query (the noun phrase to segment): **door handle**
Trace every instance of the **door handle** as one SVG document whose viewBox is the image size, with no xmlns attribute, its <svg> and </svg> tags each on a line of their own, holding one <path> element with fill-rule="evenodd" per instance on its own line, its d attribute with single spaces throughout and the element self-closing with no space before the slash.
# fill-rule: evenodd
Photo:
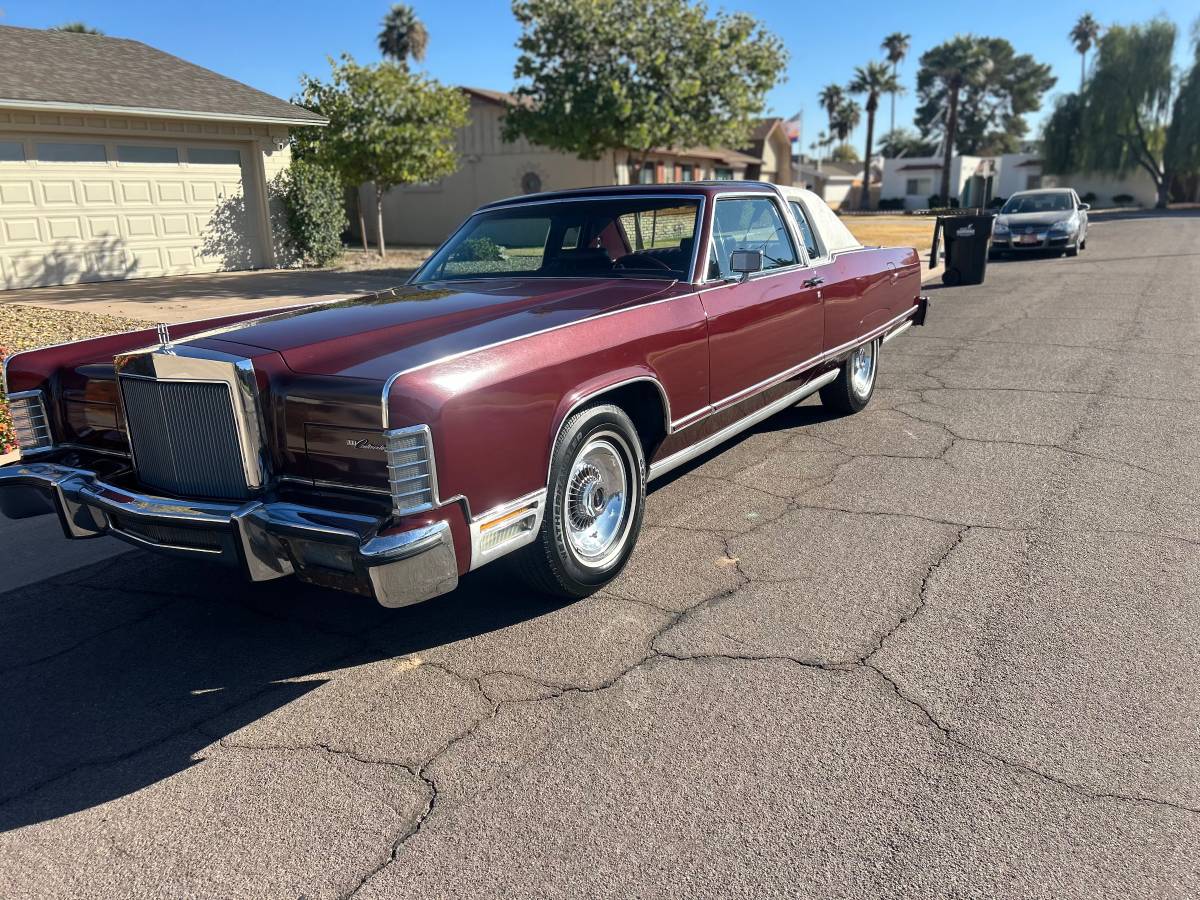
<svg viewBox="0 0 1200 900">
<path fill-rule="evenodd" d="M 824 284 L 824 279 L 819 276 L 815 276 L 803 282 L 803 286 L 807 288 L 814 288 Z"/>
</svg>

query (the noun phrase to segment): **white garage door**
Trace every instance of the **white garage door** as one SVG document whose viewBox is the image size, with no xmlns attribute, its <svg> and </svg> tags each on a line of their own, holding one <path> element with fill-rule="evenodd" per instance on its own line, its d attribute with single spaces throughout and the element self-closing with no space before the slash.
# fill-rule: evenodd
<svg viewBox="0 0 1200 900">
<path fill-rule="evenodd" d="M 256 264 L 258 244 L 254 226 L 257 217 L 248 213 L 243 174 L 245 151 L 235 145 L 118 140 L 52 135 L 0 136 L 0 285 L 13 288 L 249 268 Z"/>
</svg>

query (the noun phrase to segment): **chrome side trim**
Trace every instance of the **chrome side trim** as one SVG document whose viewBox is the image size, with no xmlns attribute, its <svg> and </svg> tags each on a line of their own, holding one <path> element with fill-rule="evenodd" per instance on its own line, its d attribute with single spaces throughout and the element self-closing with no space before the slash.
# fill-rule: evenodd
<svg viewBox="0 0 1200 900">
<path fill-rule="evenodd" d="M 51 447 L 30 451 L 22 455 L 29 457 L 52 450 L 73 449 L 97 455 L 107 456 L 129 460 L 131 455 L 126 452 L 91 446 L 70 442 L 56 443 Z"/>
<path fill-rule="evenodd" d="M 906 331 L 912 327 L 913 322 L 909 319 L 884 335 L 881 343 L 885 344 Z"/>
<path fill-rule="evenodd" d="M 709 416 L 808 369 L 829 361 L 849 350 L 866 343 L 887 332 L 898 323 L 910 320 L 895 332 L 899 333 L 911 325 L 911 317 L 917 313 L 919 306 L 913 306 L 900 315 L 858 337 L 851 341 L 830 349 L 771 377 L 713 403 L 704 411 L 704 415 L 691 414 L 673 423 L 672 433 L 683 430 L 705 419 Z"/>
<path fill-rule="evenodd" d="M 471 551 L 470 569 L 472 570 L 533 542 L 539 533 L 544 515 L 547 489 L 543 488 L 524 496 L 492 508 L 470 521 Z M 513 518 L 512 524 L 532 519 L 530 527 L 526 531 L 495 547 L 484 550 L 481 545 L 482 535 L 481 526 L 497 518 L 532 504 L 534 508 L 524 515 Z"/>
<path fill-rule="evenodd" d="M 692 460 L 734 436 L 812 394 L 838 377 L 838 370 L 833 370 L 815 377 L 796 390 L 722 429 L 710 436 L 650 466 L 647 476 L 648 481 L 659 477 Z"/>
</svg>

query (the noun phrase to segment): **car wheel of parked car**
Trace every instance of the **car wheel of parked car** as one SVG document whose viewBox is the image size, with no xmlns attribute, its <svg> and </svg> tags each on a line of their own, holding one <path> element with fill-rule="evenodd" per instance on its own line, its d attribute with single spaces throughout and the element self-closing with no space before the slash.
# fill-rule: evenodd
<svg viewBox="0 0 1200 900">
<path fill-rule="evenodd" d="M 881 341 L 876 339 L 858 348 L 843 362 L 837 378 L 819 391 L 823 405 L 844 414 L 853 414 L 865 408 L 873 395 L 876 379 Z"/>
<path fill-rule="evenodd" d="M 623 569 L 637 541 L 644 512 L 646 465 L 635 427 L 624 411 L 614 405 L 596 404 L 573 414 L 562 428 L 553 452 L 545 513 L 538 539 L 515 555 L 518 571 L 532 587 L 547 594 L 574 599 L 585 597 L 611 581 Z"/>
<path fill-rule="evenodd" d="M 1074 257 L 1078 255 L 1079 249 L 1078 245 L 1071 245 L 1066 248 L 1066 255 L 1069 257 Z"/>
</svg>

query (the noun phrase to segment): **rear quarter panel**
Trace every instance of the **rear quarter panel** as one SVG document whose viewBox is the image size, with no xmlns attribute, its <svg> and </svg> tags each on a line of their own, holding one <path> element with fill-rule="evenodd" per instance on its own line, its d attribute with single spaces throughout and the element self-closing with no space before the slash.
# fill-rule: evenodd
<svg viewBox="0 0 1200 900">
<path fill-rule="evenodd" d="M 913 304 L 920 292 L 920 262 L 916 251 L 910 248 L 866 248 L 838 254 L 830 265 L 834 275 L 825 279 L 832 286 L 824 293 L 825 313 L 825 350 L 840 347 L 901 314 Z"/>
</svg>

